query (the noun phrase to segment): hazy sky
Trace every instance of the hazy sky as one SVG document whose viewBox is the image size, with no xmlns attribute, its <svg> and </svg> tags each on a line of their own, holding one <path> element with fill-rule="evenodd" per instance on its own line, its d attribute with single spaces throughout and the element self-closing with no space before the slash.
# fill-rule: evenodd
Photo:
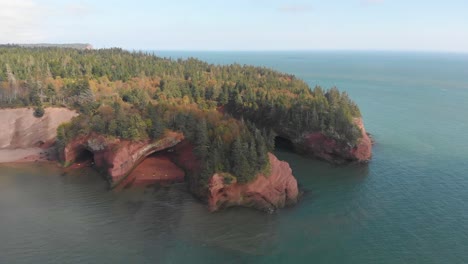
<svg viewBox="0 0 468 264">
<path fill-rule="evenodd" d="M 228 1 L 202 0 L 104 1 L 12 0 L 0 0 L 0 43 L 26 43 L 49 42 L 55 43 L 88 42 L 99 48 L 116 46 L 129 49 L 210 50 L 314 50 L 318 49 L 401 50 L 427 50 L 468 52 L 468 0 L 297 0 L 242 0 Z"/>
</svg>

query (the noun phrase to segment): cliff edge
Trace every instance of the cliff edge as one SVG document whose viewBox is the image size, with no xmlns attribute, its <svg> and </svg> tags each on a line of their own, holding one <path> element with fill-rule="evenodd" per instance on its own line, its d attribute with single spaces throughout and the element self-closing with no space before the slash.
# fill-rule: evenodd
<svg viewBox="0 0 468 264">
<path fill-rule="evenodd" d="M 57 127 L 61 124 L 69 121 L 78 114 L 75 111 L 64 108 L 46 108 L 43 116 L 38 118 L 33 115 L 34 111 L 32 108 L 9 108 L 7 109 L 0 109 L 0 162 L 31 161 L 43 159 L 47 159 L 47 156 L 52 155 L 50 148 L 55 142 L 57 134 Z"/>
<path fill-rule="evenodd" d="M 75 111 L 64 108 L 46 108 L 43 116 L 38 118 L 33 115 L 34 111 L 32 108 L 15 108 L 11 109 L 0 109 L 0 148 L 5 149 L 28 148 L 35 147 L 39 147 L 44 144 L 54 142 L 57 135 L 57 127 L 61 124 L 70 120 L 78 114 Z"/>
<path fill-rule="evenodd" d="M 143 141 L 133 141 L 107 137 L 95 133 L 85 136 L 79 136 L 68 143 L 60 154 L 60 158 L 67 167 L 75 162 L 88 162 L 84 159 L 91 159 L 97 169 L 106 175 L 111 186 L 114 187 L 127 177 L 137 165 L 141 163 L 146 157 L 156 152 L 168 149 L 176 145 L 182 141 L 185 137 L 180 133 L 172 132 L 168 132 L 160 139 L 152 141 L 147 140 Z"/>
</svg>

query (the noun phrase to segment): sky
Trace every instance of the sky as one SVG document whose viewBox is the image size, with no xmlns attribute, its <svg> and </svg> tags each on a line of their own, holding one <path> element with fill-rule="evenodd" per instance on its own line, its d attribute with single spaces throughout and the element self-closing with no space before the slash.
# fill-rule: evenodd
<svg viewBox="0 0 468 264">
<path fill-rule="evenodd" d="M 319 50 L 391 50 L 468 52 L 468 0 L 237 0 L 233 1 L 209 0 L 144 0 L 122 1 L 101 0 L 97 1 L 79 0 L 0 0 L 0 43 L 90 43 L 96 48 L 117 47 L 139 50 Z"/>
</svg>

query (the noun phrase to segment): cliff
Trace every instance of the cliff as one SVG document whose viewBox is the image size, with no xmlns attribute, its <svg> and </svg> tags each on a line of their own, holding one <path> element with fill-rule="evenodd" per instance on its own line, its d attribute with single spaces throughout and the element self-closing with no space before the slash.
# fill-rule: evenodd
<svg viewBox="0 0 468 264">
<path fill-rule="evenodd" d="M 183 171 L 174 167 L 173 162 L 189 174 L 186 179 L 193 194 L 208 203 L 210 211 L 215 211 L 226 207 L 237 206 L 251 207 L 270 212 L 283 207 L 297 202 L 298 192 L 297 182 L 288 163 L 278 160 L 273 154 L 269 153 L 269 160 L 270 164 L 269 175 L 260 174 L 251 182 L 244 184 L 237 183 L 235 179 L 229 183 L 225 183 L 223 175 L 215 174 L 210 178 L 208 186 L 202 185 L 197 177 L 199 170 L 199 163 L 193 153 L 193 145 L 187 141 L 181 133 L 167 132 L 163 138 L 153 142 L 145 141 L 138 142 L 118 139 L 112 139 L 96 134 L 80 137 L 68 143 L 61 154 L 67 166 L 76 161 L 82 163 L 86 161 L 80 159 L 84 152 L 90 154 L 96 168 L 106 174 L 112 187 L 126 185 L 131 182 L 138 184 L 150 183 L 155 181 L 170 182 L 181 182 L 184 178 Z M 140 163 L 151 170 L 141 170 L 137 167 Z M 158 152 L 159 156 L 146 159 L 149 155 Z M 135 179 L 131 176 L 136 174 Z M 178 172 L 170 173 L 164 171 Z M 141 173 L 142 177 L 138 177 Z"/>
<path fill-rule="evenodd" d="M 270 169 L 270 175 L 259 174 L 254 181 L 244 184 L 236 183 L 235 178 L 233 182 L 227 183 L 222 175 L 216 174 L 211 177 L 208 189 L 209 193 L 208 198 L 208 203 L 210 211 L 215 211 L 224 208 L 234 206 L 240 206 L 251 207 L 265 211 L 271 212 L 279 208 L 296 203 L 298 198 L 298 187 L 297 182 L 288 163 L 283 161 L 279 161 L 273 154 L 269 153 Z"/>
<path fill-rule="evenodd" d="M 29 161 L 44 160 L 51 159 L 54 153 L 50 147 L 55 143 L 57 127 L 62 123 L 70 121 L 73 117 L 77 115 L 75 111 L 64 108 L 46 108 L 44 115 L 40 118 L 34 117 L 32 108 L 9 108 L 7 109 L 0 109 L 0 162 Z"/>
<path fill-rule="evenodd" d="M 306 133 L 298 137 L 290 136 L 292 133 L 281 131 L 280 134 L 291 141 L 296 152 L 332 163 L 338 164 L 354 162 L 363 163 L 370 161 L 372 154 L 372 144 L 371 140 L 366 132 L 363 122 L 361 118 L 355 118 L 354 122 L 360 131 L 361 137 L 354 146 L 346 142 L 340 142 L 334 139 L 328 137 L 324 134 L 320 132 Z"/>
<path fill-rule="evenodd" d="M 64 108 L 45 108 L 45 114 L 40 118 L 34 117 L 32 108 L 16 108 L 12 109 L 0 109 L 0 148 L 14 149 L 19 148 L 25 148 L 38 147 L 47 143 L 50 145 L 50 143 L 54 142 L 57 134 L 57 127 L 62 123 L 70 121 L 73 117 L 77 115 L 75 111 Z"/>
<path fill-rule="evenodd" d="M 60 154 L 62 160 L 66 166 L 70 165 L 76 161 L 80 162 L 83 155 L 92 158 L 95 167 L 106 175 L 112 187 L 118 184 L 140 163 L 148 156 L 156 152 L 171 148 L 183 140 L 184 136 L 181 133 L 169 132 L 163 138 L 153 141 L 133 141 L 106 137 L 95 133 L 85 136 L 78 137 L 68 143 Z"/>
</svg>

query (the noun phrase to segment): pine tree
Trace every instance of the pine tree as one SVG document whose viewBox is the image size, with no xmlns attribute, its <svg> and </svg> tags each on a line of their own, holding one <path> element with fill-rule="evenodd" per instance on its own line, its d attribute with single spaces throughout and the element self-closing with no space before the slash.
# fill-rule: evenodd
<svg viewBox="0 0 468 264">
<path fill-rule="evenodd" d="M 152 125 L 150 133 L 151 138 L 156 139 L 162 136 L 164 132 L 165 128 L 165 125 L 163 120 L 157 114 L 151 117 L 151 123 Z"/>
<path fill-rule="evenodd" d="M 196 126 L 195 135 L 195 142 L 194 140 L 195 147 L 195 154 L 199 159 L 203 161 L 206 160 L 208 153 L 209 144 L 207 123 L 205 119 L 201 119 Z"/>
<path fill-rule="evenodd" d="M 268 157 L 267 154 L 268 150 L 265 141 L 265 139 L 258 130 L 255 133 L 256 150 L 257 158 L 257 164 L 256 169 L 259 170 L 265 169 L 264 168 L 268 161 Z"/>
<path fill-rule="evenodd" d="M 244 183 L 248 181 L 249 175 L 248 176 L 249 170 L 249 165 L 246 156 L 246 149 L 242 142 L 240 137 L 237 137 L 232 144 L 231 156 L 232 172 L 233 174 L 237 176 L 239 182 Z"/>
</svg>

